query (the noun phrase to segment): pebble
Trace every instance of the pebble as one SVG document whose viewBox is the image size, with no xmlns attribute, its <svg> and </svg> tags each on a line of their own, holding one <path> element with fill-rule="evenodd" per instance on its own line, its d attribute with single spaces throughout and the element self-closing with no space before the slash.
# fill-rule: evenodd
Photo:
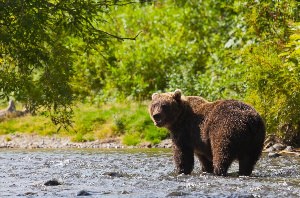
<svg viewBox="0 0 300 198">
<path fill-rule="evenodd" d="M 172 148 L 172 140 L 170 139 L 164 139 L 166 140 L 162 140 L 159 144 L 153 146 L 156 148 Z"/>
<path fill-rule="evenodd" d="M 285 149 L 286 147 L 286 146 L 280 143 L 277 143 L 272 146 L 275 150 L 276 151 L 280 151 Z"/>
<path fill-rule="evenodd" d="M 38 194 L 35 192 L 27 192 L 23 194 L 26 196 L 32 196 Z"/>
<path fill-rule="evenodd" d="M 273 152 L 270 152 L 268 155 L 269 158 L 276 158 L 281 156 L 281 154 Z"/>
<path fill-rule="evenodd" d="M 152 148 L 152 147 L 151 143 L 147 142 L 143 142 L 145 143 L 141 143 L 139 146 L 139 147 L 144 148 Z"/>
<path fill-rule="evenodd" d="M 52 180 L 50 180 L 44 183 L 45 186 L 57 186 L 62 184 L 55 179 Z"/>
<path fill-rule="evenodd" d="M 131 194 L 127 191 L 123 191 L 120 193 L 125 195 L 126 194 Z"/>
<path fill-rule="evenodd" d="M 106 172 L 108 173 L 104 173 L 104 175 L 107 175 L 111 177 L 123 177 L 123 175 L 119 173 L 115 172 Z"/>
<path fill-rule="evenodd" d="M 250 194 L 251 195 L 243 195 L 237 194 L 233 194 L 228 197 L 229 198 L 254 198 L 254 196 Z"/>
<path fill-rule="evenodd" d="M 293 147 L 292 146 L 288 146 L 283 150 L 291 152 L 293 151 Z"/>
<path fill-rule="evenodd" d="M 92 195 L 92 194 L 84 190 L 82 190 L 78 192 L 77 195 L 78 196 L 88 196 Z"/>
<path fill-rule="evenodd" d="M 269 146 L 266 150 L 265 148 L 265 152 L 274 152 L 275 151 L 275 147 L 274 149 L 272 145 L 270 148 Z"/>
<path fill-rule="evenodd" d="M 172 192 L 168 194 L 167 197 L 173 197 L 182 196 L 186 196 L 190 194 L 183 192 Z"/>
</svg>

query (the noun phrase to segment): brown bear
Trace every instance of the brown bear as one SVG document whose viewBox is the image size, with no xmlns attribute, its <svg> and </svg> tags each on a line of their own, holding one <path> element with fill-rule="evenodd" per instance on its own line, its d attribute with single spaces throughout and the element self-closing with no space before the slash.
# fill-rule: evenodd
<svg viewBox="0 0 300 198">
<path fill-rule="evenodd" d="M 242 102 L 235 100 L 218 100 L 214 102 L 209 102 L 202 98 L 197 96 L 182 96 L 181 91 L 177 90 L 173 93 L 153 93 L 152 100 L 149 106 L 149 113 L 155 125 L 159 127 L 166 127 L 170 132 L 173 144 L 174 158 L 178 174 L 190 174 L 194 166 L 194 154 L 198 157 L 202 167 L 201 171 L 226 176 L 229 167 L 234 160 L 239 160 L 239 175 L 247 176 L 251 174 L 256 163 L 260 157 L 262 152 L 265 135 L 265 125 L 261 117 L 254 108 Z"/>
</svg>

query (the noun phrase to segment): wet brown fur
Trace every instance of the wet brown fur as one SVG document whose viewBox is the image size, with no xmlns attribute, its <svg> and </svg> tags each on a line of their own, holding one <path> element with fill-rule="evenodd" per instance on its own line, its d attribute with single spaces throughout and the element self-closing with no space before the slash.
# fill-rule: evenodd
<svg viewBox="0 0 300 198">
<path fill-rule="evenodd" d="M 155 124 L 159 127 L 165 127 L 170 131 L 173 144 L 174 159 L 178 173 L 190 174 L 194 166 L 194 155 L 197 156 L 202 166 L 202 171 L 219 175 L 226 175 L 229 167 L 234 160 L 239 160 L 239 175 L 250 175 L 255 165 L 261 154 L 265 137 L 265 126 L 263 121 L 259 114 L 250 106 L 237 100 L 220 100 L 213 102 L 209 102 L 202 98 L 197 96 L 181 96 L 181 91 L 177 90 L 173 93 L 153 94 L 151 103 L 149 107 L 149 112 Z"/>
</svg>

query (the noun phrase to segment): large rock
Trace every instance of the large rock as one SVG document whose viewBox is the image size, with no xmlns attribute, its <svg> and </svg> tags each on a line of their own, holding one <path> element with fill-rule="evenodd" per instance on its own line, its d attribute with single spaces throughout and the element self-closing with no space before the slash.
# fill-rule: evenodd
<svg viewBox="0 0 300 198">
<path fill-rule="evenodd" d="M 16 108 L 13 100 L 10 100 L 9 103 L 8 107 L 6 109 L 0 110 L 0 121 L 1 121 L 7 118 L 13 118 L 23 116 L 28 113 L 28 109 L 27 111 L 26 109 L 21 111 L 16 110 Z"/>
</svg>

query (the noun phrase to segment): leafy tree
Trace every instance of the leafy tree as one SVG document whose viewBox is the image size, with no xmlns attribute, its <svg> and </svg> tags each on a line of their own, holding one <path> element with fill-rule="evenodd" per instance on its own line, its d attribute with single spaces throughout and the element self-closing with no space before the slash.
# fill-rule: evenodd
<svg viewBox="0 0 300 198">
<path fill-rule="evenodd" d="M 131 2 L 128 1 L 96 1 L 92 0 L 86 1 L 71 1 L 35 0 L 33 1 L 0 1 L 0 69 L 1 73 L 0 84 L 0 98 L 6 98 L 13 97 L 27 105 L 31 112 L 38 110 L 47 110 L 55 123 L 68 123 L 71 113 L 71 105 L 74 98 L 74 90 L 70 83 L 74 73 L 73 65 L 75 60 L 75 55 L 78 50 L 73 39 L 78 39 L 83 43 L 80 47 L 87 51 L 97 45 L 106 46 L 111 38 L 115 38 L 119 40 L 130 39 L 136 38 L 124 38 L 111 34 L 100 29 L 101 25 L 106 22 L 108 12 L 112 5 L 123 5 Z"/>
</svg>

